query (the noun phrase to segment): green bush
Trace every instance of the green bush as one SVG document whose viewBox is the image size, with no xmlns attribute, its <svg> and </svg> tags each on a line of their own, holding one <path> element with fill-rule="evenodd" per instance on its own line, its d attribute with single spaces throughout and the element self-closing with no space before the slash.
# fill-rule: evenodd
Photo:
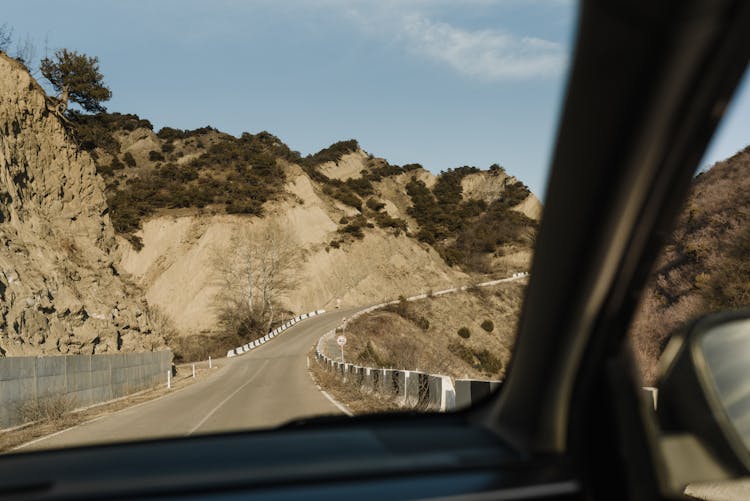
<svg viewBox="0 0 750 501">
<path fill-rule="evenodd" d="M 184 130 L 168 127 L 164 127 L 157 132 L 157 136 L 164 141 L 169 142 L 179 139 L 185 139 L 206 134 L 210 132 L 217 132 L 216 129 L 209 126 L 204 127 L 192 130 Z"/>
<path fill-rule="evenodd" d="M 500 372 L 502 368 L 502 364 L 499 358 L 488 350 L 484 349 L 473 352 L 478 361 L 478 368 L 489 374 L 496 374 Z"/>
<path fill-rule="evenodd" d="M 519 182 L 508 185 L 498 199 L 489 204 L 481 200 L 463 200 L 461 182 L 465 176 L 479 171 L 476 167 L 464 166 L 441 173 L 432 190 L 414 176 L 406 186 L 407 193 L 413 201 L 409 213 L 418 222 L 419 228 L 416 235 L 419 240 L 433 246 L 450 266 L 459 265 L 471 271 L 487 272 L 487 256 L 496 253 L 501 246 L 508 244 L 532 245 L 536 223 L 521 213 L 510 209 L 525 199 L 529 193 L 528 188 Z"/>
<path fill-rule="evenodd" d="M 165 159 L 164 155 L 162 153 L 155 150 L 151 150 L 148 155 L 149 160 L 154 162 L 159 161 L 164 161 Z"/>
<path fill-rule="evenodd" d="M 470 338 L 471 334 L 470 329 L 466 327 L 462 327 L 458 329 L 457 333 L 461 338 L 466 339 Z"/>
<path fill-rule="evenodd" d="M 114 175 L 114 170 L 111 165 L 106 166 L 102 165 L 96 165 L 96 172 L 104 177 L 110 177 Z"/>
<path fill-rule="evenodd" d="M 487 332 L 492 332 L 494 329 L 494 324 L 491 320 L 487 319 L 481 323 L 481 328 Z"/>
<path fill-rule="evenodd" d="M 113 157 L 112 162 L 111 160 L 110 166 L 112 170 L 121 170 L 125 168 L 125 166 L 117 157 Z"/>
<path fill-rule="evenodd" d="M 125 163 L 126 164 L 131 167 L 132 167 L 136 166 L 136 162 L 133 156 L 130 152 L 126 152 L 123 156 L 123 159 Z"/>
<path fill-rule="evenodd" d="M 405 220 L 398 218 L 393 218 L 388 214 L 384 212 L 380 212 L 375 215 L 374 219 L 378 226 L 382 228 L 394 228 L 401 231 L 406 231 L 408 226 Z"/>
<path fill-rule="evenodd" d="M 357 194 L 361 197 L 365 197 L 374 193 L 374 189 L 370 181 L 365 178 L 358 178 L 356 179 L 349 179 L 344 183 L 350 190 Z"/>
<path fill-rule="evenodd" d="M 73 126 L 73 134 L 82 150 L 89 151 L 99 148 L 108 152 L 113 155 L 119 151 L 119 144 L 112 133 L 122 130 L 129 132 L 141 128 L 152 129 L 152 124 L 147 120 L 141 119 L 135 114 L 105 113 L 87 114 L 69 110 L 68 116 Z"/>
</svg>

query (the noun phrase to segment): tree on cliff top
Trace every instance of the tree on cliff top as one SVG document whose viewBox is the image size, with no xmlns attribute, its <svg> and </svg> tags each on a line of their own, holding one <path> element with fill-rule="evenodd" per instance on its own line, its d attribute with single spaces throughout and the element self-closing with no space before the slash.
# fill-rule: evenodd
<svg viewBox="0 0 750 501">
<path fill-rule="evenodd" d="M 67 110 L 69 100 L 78 104 L 85 110 L 89 112 L 103 112 L 107 110 L 101 103 L 110 99 L 112 95 L 111 90 L 104 85 L 103 76 L 100 72 L 98 58 L 85 55 L 76 51 L 70 51 L 64 48 L 56 51 L 53 58 L 44 58 L 41 62 L 40 68 L 43 75 L 59 93 L 56 111 L 61 114 Z"/>
</svg>

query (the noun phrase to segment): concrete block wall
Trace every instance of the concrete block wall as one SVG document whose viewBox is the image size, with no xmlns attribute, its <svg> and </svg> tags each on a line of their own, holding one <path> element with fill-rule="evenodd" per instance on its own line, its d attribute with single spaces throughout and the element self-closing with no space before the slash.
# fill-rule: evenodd
<svg viewBox="0 0 750 501">
<path fill-rule="evenodd" d="M 281 326 L 269 331 L 266 335 L 259 339 L 228 351 L 226 356 L 229 358 L 239 355 L 241 355 L 267 342 L 302 320 L 316 316 L 326 312 L 322 308 L 311 312 L 305 313 L 291 319 Z"/>
<path fill-rule="evenodd" d="M 72 407 L 80 408 L 127 395 L 166 382 L 167 372 L 171 370 L 173 354 L 170 350 L 154 352 L 34 357 L 10 357 L 0 359 L 0 429 L 24 423 L 19 408 L 27 403 L 60 398 L 67 399 Z"/>
</svg>

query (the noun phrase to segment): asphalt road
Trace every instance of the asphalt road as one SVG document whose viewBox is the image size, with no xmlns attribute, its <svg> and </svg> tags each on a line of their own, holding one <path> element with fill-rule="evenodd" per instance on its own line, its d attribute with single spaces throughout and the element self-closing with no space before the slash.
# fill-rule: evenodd
<svg viewBox="0 0 750 501">
<path fill-rule="evenodd" d="M 32 442 L 21 450 L 58 448 L 108 442 L 126 441 L 171 436 L 182 436 L 254 428 L 274 427 L 299 418 L 321 415 L 338 414 L 342 412 L 318 390 L 307 372 L 307 355 L 322 334 L 338 326 L 342 318 L 357 310 L 338 310 L 302 321 L 269 342 L 243 355 L 224 360 L 221 368 L 207 378 L 165 396 Z"/>
</svg>

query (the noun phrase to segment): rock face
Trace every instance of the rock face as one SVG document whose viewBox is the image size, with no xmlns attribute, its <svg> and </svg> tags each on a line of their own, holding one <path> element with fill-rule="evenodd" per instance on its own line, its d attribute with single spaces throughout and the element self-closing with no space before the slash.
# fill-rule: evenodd
<svg viewBox="0 0 750 501">
<path fill-rule="evenodd" d="M 103 191 L 104 186 L 89 155 L 79 151 L 58 118 L 46 111 L 44 92 L 22 65 L 0 53 L 0 353 L 4 356 L 71 353 L 100 353 L 121 350 L 155 349 L 164 346 L 163 338 L 151 329 L 146 312 L 146 304 L 138 299 L 139 291 L 121 280 L 116 269 L 117 245 Z"/>
</svg>

